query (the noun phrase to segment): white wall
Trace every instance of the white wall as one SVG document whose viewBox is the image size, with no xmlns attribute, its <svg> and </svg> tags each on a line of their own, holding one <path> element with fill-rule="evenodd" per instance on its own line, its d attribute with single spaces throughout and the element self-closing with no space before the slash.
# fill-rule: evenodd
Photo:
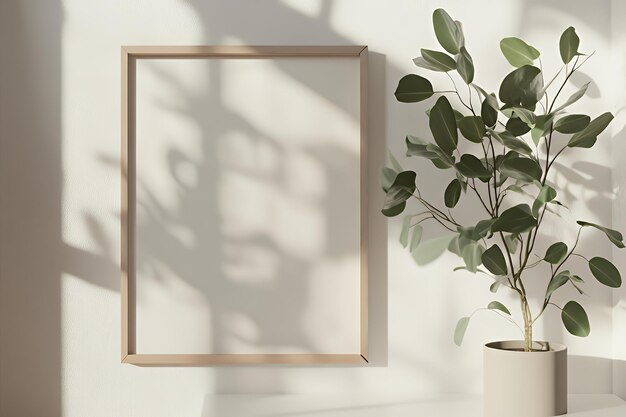
<svg viewBox="0 0 626 417">
<path fill-rule="evenodd" d="M 618 1 L 612 1 L 612 22 L 613 60 L 612 64 L 614 72 L 614 93 L 613 98 L 616 117 L 612 127 L 613 141 L 612 163 L 613 169 L 613 186 L 616 196 L 613 207 L 613 220 L 615 228 L 623 232 L 626 231 L 626 217 L 623 210 L 626 205 L 626 194 L 624 190 L 626 186 L 626 171 L 624 167 L 624 159 L 626 155 L 626 146 L 623 142 L 626 137 L 625 129 L 626 123 L 626 94 L 626 81 L 624 77 L 626 70 L 626 57 L 624 53 L 626 46 L 626 29 L 619 18 L 626 13 L 626 3 Z M 626 285 L 613 294 L 613 391 L 623 398 L 626 398 Z M 626 259 L 622 250 L 614 248 L 613 252 L 616 265 L 623 271 L 626 266 Z"/>
<path fill-rule="evenodd" d="M 477 82 L 492 91 L 510 68 L 498 51 L 498 41 L 505 36 L 521 36 L 544 53 L 543 66 L 552 71 L 558 68 L 558 37 L 569 24 L 577 27 L 584 51 L 598 50 L 582 72 L 594 75 L 589 99 L 576 108 L 594 115 L 614 109 L 616 74 L 606 62 L 611 59 L 610 1 L 465 1 L 405 0 L 390 2 L 353 0 L 191 1 L 171 0 L 140 1 L 46 0 L 4 0 L 0 5 L 0 40 L 4 54 L 0 63 L 0 180 L 2 184 L 0 271 L 0 416 L 200 416 L 207 392 L 414 392 L 418 393 L 479 392 L 481 384 L 481 344 L 487 340 L 518 337 L 514 328 L 485 314 L 471 324 L 463 349 L 456 348 L 450 340 L 457 319 L 492 300 L 486 279 L 449 270 L 459 262 L 451 256 L 419 269 L 398 243 L 399 221 L 390 221 L 388 233 L 378 211 L 384 195 L 378 190 L 377 176 L 387 144 L 397 156 L 402 154 L 404 134 L 424 132 L 426 105 L 406 105 L 395 102 L 392 95 L 400 76 L 416 70 L 411 61 L 421 47 L 437 48 L 429 17 L 435 7 L 444 7 L 456 18 L 463 21 L 469 50 L 477 66 Z M 365 367 L 142 368 L 119 364 L 119 209 L 120 44 L 233 44 L 366 44 L 370 46 L 371 138 L 370 204 L 371 213 L 371 366 Z M 618 318 L 621 310 L 611 308 L 622 299 L 591 283 L 585 303 L 594 329 L 587 340 L 566 336 L 555 311 L 536 330 L 537 336 L 566 342 L 571 350 L 571 392 L 612 392 L 613 350 L 624 352 L 624 345 L 612 345 L 612 315 Z M 570 205 L 574 217 L 610 224 L 612 193 L 609 160 L 611 149 L 608 134 L 591 152 L 573 151 L 566 158 L 581 174 L 560 166 L 553 181 L 570 184 L 561 199 Z M 438 200 L 449 178 L 423 165 L 425 193 Z M 589 254 L 608 253 L 610 247 L 598 234 L 588 233 L 582 242 Z M 575 229 L 562 230 L 556 222 L 551 230 L 571 243 Z M 437 86 L 448 87 L 445 77 L 432 77 Z"/>
</svg>

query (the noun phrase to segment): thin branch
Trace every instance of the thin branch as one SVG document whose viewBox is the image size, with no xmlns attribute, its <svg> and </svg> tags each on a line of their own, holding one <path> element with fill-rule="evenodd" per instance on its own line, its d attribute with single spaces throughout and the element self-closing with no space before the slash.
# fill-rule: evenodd
<svg viewBox="0 0 626 417">
<path fill-rule="evenodd" d="M 455 232 L 455 230 L 446 225 L 443 221 L 436 217 L 431 215 L 419 221 L 416 225 L 423 222 L 424 221 L 432 219 L 436 221 L 445 228 L 450 231 Z"/>
<path fill-rule="evenodd" d="M 462 105 L 464 106 L 473 113 L 474 113 L 473 109 L 464 102 L 458 91 L 458 89 L 455 82 L 448 72 L 445 73 L 452 82 L 454 86 L 455 90 L 449 92 L 452 92 L 456 93 L 457 96 Z"/>
<path fill-rule="evenodd" d="M 473 107 L 472 100 L 472 95 L 471 88 L 469 84 L 467 84 L 469 99 L 469 103 L 470 109 L 473 115 L 476 116 L 476 114 Z"/>
<path fill-rule="evenodd" d="M 581 63 L 581 64 L 577 66 L 575 64 L 573 71 L 575 71 L 577 70 L 585 64 L 587 60 L 591 58 L 595 53 L 597 51 L 593 51 L 592 53 L 587 56 L 586 57 Z M 578 60 L 578 55 L 577 58 Z"/>
<path fill-rule="evenodd" d="M 572 256 L 576 256 L 581 258 L 588 262 L 589 262 L 589 259 L 584 256 L 581 254 L 576 253 L 572 253 Z"/>
<path fill-rule="evenodd" d="M 548 165 L 546 169 L 547 172 L 550 169 L 557 158 L 564 150 L 568 148 L 568 146 L 565 146 L 555 154 L 552 160 Z"/>
<path fill-rule="evenodd" d="M 468 186 L 473 190 L 479 199 L 485 209 L 490 216 L 493 217 L 493 214 L 488 207 L 484 201 L 482 197 L 476 188 L 475 183 L 475 181 L 472 177 L 472 183 L 471 185 L 468 181 Z"/>
<path fill-rule="evenodd" d="M 492 199 L 491 190 L 491 180 L 490 178 L 486 184 L 488 193 L 489 203 L 491 210 L 492 213 L 495 213 L 494 206 L 494 200 Z M 481 142 L 481 146 L 483 150 L 484 157 L 489 169 L 489 166 L 487 150 L 485 147 L 484 142 Z M 495 184 L 495 176 L 494 178 L 494 186 Z M 494 168 L 495 166 L 495 160 L 494 162 Z"/>
<path fill-rule="evenodd" d="M 576 70 L 577 69 L 576 65 L 578 62 L 579 56 L 577 56 L 574 64 L 571 71 L 567 75 L 567 66 L 566 69 L 566 75 L 565 79 L 561 85 L 554 98 L 549 108 L 548 114 L 551 113 L 554 106 L 559 95 L 569 79 Z M 586 61 L 591 55 L 585 60 Z"/>
<path fill-rule="evenodd" d="M 573 253 L 579 242 L 580 235 L 582 230 L 582 226 L 581 226 L 578 231 L 577 236 L 575 242 L 573 246 L 567 255 L 555 269 L 553 276 L 558 273 L 559 270 L 562 266 L 570 257 Z"/>
<path fill-rule="evenodd" d="M 494 309 L 486 308 L 476 308 L 469 316 L 470 319 L 477 313 L 480 311 L 491 311 L 496 313 L 502 317 L 508 320 L 512 323 L 524 334 L 524 333 L 521 328 L 513 318 L 507 315 L 507 316 L 503 315 L 504 313 Z"/>
</svg>

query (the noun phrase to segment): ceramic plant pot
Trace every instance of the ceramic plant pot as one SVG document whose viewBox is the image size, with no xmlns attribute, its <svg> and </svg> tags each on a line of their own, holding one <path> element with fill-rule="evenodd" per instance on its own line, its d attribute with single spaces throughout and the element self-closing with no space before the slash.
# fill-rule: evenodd
<svg viewBox="0 0 626 417">
<path fill-rule="evenodd" d="M 544 342 L 533 342 L 533 352 L 523 352 L 524 341 L 501 341 L 486 344 L 484 348 L 484 417 L 548 417 L 561 415 L 567 413 L 567 348 L 563 345 Z"/>
</svg>

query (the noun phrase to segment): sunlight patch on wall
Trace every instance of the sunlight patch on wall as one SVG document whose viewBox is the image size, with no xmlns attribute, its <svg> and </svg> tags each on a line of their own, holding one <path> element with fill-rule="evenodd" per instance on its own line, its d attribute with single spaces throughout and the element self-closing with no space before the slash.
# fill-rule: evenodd
<svg viewBox="0 0 626 417">
<path fill-rule="evenodd" d="M 291 8 L 307 16 L 312 17 L 316 17 L 320 13 L 323 3 L 327 0 L 281 0 L 281 4 L 282 3 Z"/>
</svg>

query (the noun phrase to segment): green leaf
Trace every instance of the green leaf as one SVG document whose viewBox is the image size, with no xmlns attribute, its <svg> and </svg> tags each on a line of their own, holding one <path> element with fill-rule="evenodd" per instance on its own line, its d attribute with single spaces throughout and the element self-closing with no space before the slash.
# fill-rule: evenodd
<svg viewBox="0 0 626 417">
<path fill-rule="evenodd" d="M 486 167 L 483 164 L 477 157 L 471 154 L 465 154 L 461 156 L 460 161 L 454 167 L 463 175 L 468 178 L 482 178 L 486 179 L 491 178 L 492 172 Z"/>
<path fill-rule="evenodd" d="M 429 150 L 428 148 L 429 142 L 421 138 L 407 134 L 406 139 L 407 150 L 406 157 L 417 156 L 423 157 L 429 159 L 438 159 L 438 153 L 433 149 Z"/>
<path fill-rule="evenodd" d="M 523 121 L 517 117 L 511 117 L 507 122 L 505 127 L 507 131 L 516 136 L 520 136 L 527 133 L 532 129 Z"/>
<path fill-rule="evenodd" d="M 573 275 L 569 277 L 572 285 L 581 295 L 585 295 L 585 293 L 576 282 L 581 282 L 577 280 L 582 280 L 580 277 Z"/>
<path fill-rule="evenodd" d="M 404 170 L 398 161 L 393 154 L 388 148 L 387 150 L 387 154 L 393 168 L 396 172 L 400 172 L 404 171 Z"/>
<path fill-rule="evenodd" d="M 496 126 L 498 113 L 489 102 L 488 99 L 484 99 L 481 106 L 481 117 L 484 122 L 484 124 L 490 127 Z"/>
<path fill-rule="evenodd" d="M 467 51 L 464 46 L 461 46 L 459 54 L 457 56 L 457 71 L 466 84 L 470 84 L 473 80 L 474 76 L 474 68 L 473 61 L 470 55 Z"/>
<path fill-rule="evenodd" d="M 574 28 L 570 26 L 565 30 L 561 36 L 559 44 L 560 50 L 560 54 L 564 64 L 568 64 L 578 53 L 578 49 L 580 40 L 576 33 Z"/>
<path fill-rule="evenodd" d="M 571 275 L 570 271 L 566 270 L 567 271 L 562 271 L 552 278 L 550 281 L 546 291 L 545 299 L 548 300 L 557 289 L 566 284 L 569 280 Z"/>
<path fill-rule="evenodd" d="M 474 227 L 473 234 L 473 240 L 478 240 L 488 235 L 491 231 L 491 227 L 495 220 L 493 219 L 485 219 L 487 220 L 482 220 L 477 223 Z"/>
<path fill-rule="evenodd" d="M 392 184 L 396 177 L 397 173 L 396 171 L 391 168 L 387 167 L 383 167 L 380 172 L 380 176 L 379 179 L 381 187 L 386 193 Z"/>
<path fill-rule="evenodd" d="M 517 235 L 513 234 L 511 235 L 506 235 L 504 239 L 509 250 L 511 254 L 515 253 L 517 249 L 518 243 Z"/>
<path fill-rule="evenodd" d="M 539 211 L 545 204 L 555 199 L 557 194 L 553 188 L 546 184 L 542 188 L 539 193 L 533 205 L 532 212 L 534 217 L 538 217 Z"/>
<path fill-rule="evenodd" d="M 455 207 L 458 202 L 459 201 L 462 189 L 461 183 L 458 179 L 454 179 L 447 187 L 444 193 L 444 199 L 446 207 L 451 208 Z"/>
<path fill-rule="evenodd" d="M 455 161 L 455 157 L 444 152 L 440 148 L 433 144 L 426 145 L 428 150 L 437 154 L 437 158 L 432 158 L 432 161 L 435 166 L 440 169 L 447 169 L 454 166 Z"/>
<path fill-rule="evenodd" d="M 412 171 L 403 171 L 397 175 L 394 181 L 387 192 L 382 213 L 388 217 L 393 217 L 401 213 L 404 209 L 406 204 L 406 200 L 411 197 L 416 188 L 415 181 L 416 177 L 416 173 Z"/>
<path fill-rule="evenodd" d="M 403 247 L 406 248 L 408 244 L 408 238 L 412 219 L 415 216 L 411 215 L 410 216 L 406 216 L 403 220 L 403 222 L 400 236 L 399 240 Z"/>
<path fill-rule="evenodd" d="M 538 195 L 537 200 L 545 204 L 555 199 L 557 195 L 556 191 L 551 187 L 548 185 L 544 185 L 540 191 Z"/>
<path fill-rule="evenodd" d="M 581 131 L 586 128 L 589 124 L 591 120 L 589 116 L 580 114 L 572 114 L 574 115 L 569 115 L 557 120 L 554 124 L 554 130 L 561 133 L 568 134 L 573 134 Z"/>
<path fill-rule="evenodd" d="M 530 196 L 532 195 L 529 192 L 524 189 L 527 185 L 530 185 L 530 183 L 523 183 L 517 182 L 516 184 L 512 184 L 506 187 L 504 191 L 510 191 L 518 193 L 523 195 Z"/>
<path fill-rule="evenodd" d="M 394 217 L 402 213 L 404 210 L 406 206 L 406 202 L 403 202 L 393 207 L 386 209 L 382 209 L 381 212 L 387 217 Z"/>
<path fill-rule="evenodd" d="M 589 268 L 596 279 L 601 283 L 612 288 L 618 288 L 621 286 L 622 280 L 619 272 L 615 266 L 609 261 L 601 257 L 595 257 L 589 260 Z"/>
<path fill-rule="evenodd" d="M 523 158 L 505 158 L 499 168 L 500 172 L 508 177 L 527 182 L 540 181 L 542 174 L 542 170 L 536 161 L 528 158 Z"/>
<path fill-rule="evenodd" d="M 495 293 L 496 293 L 501 285 L 507 281 L 508 280 L 504 277 L 497 277 L 494 282 L 490 285 L 490 292 Z"/>
<path fill-rule="evenodd" d="M 585 311 L 581 305 L 574 301 L 570 301 L 563 307 L 561 317 L 564 324 L 569 333 L 576 336 L 585 337 L 590 334 L 590 327 L 587 315 Z"/>
<path fill-rule="evenodd" d="M 462 188 L 463 192 L 466 192 L 467 190 L 467 179 L 464 177 L 457 171 L 456 174 L 457 179 L 460 181 Z"/>
<path fill-rule="evenodd" d="M 572 275 L 570 278 L 572 281 L 580 283 L 584 283 L 584 281 L 581 277 L 576 275 Z"/>
<path fill-rule="evenodd" d="M 551 264 L 558 264 L 565 259 L 568 251 L 568 246 L 562 242 L 558 242 L 553 244 L 548 248 L 544 257 L 545 261 Z"/>
<path fill-rule="evenodd" d="M 498 310 L 508 315 L 512 315 L 511 314 L 507 307 L 505 306 L 501 303 L 497 301 L 493 301 L 489 303 L 487 308 L 493 310 Z"/>
<path fill-rule="evenodd" d="M 482 263 L 489 271 L 495 275 L 506 275 L 508 271 L 505 258 L 499 246 L 494 244 L 483 253 L 482 258 Z"/>
<path fill-rule="evenodd" d="M 431 71 L 442 72 L 443 70 L 438 66 L 432 64 L 427 61 L 422 57 L 421 56 L 413 59 L 414 64 L 418 67 L 426 69 Z M 456 61 L 455 64 L 456 66 Z"/>
<path fill-rule="evenodd" d="M 481 237 L 477 237 L 474 226 L 469 227 L 458 227 L 459 232 L 458 243 L 461 254 L 461 257 L 463 251 L 467 246 L 476 242 Z"/>
<path fill-rule="evenodd" d="M 454 336 L 454 342 L 457 346 L 461 346 L 463 340 L 470 320 L 470 317 L 462 317 L 458 322 L 455 329 Z"/>
<path fill-rule="evenodd" d="M 532 65 L 534 60 L 540 56 L 540 52 L 520 39 L 515 37 L 501 39 L 500 48 L 507 61 L 514 67 L 520 67 L 526 65 Z"/>
<path fill-rule="evenodd" d="M 527 109 L 518 107 L 512 107 L 505 109 L 511 112 L 531 128 L 535 126 L 536 122 L 536 115 L 531 111 Z"/>
<path fill-rule="evenodd" d="M 445 72 L 456 69 L 457 65 L 454 59 L 445 53 L 426 49 L 421 49 L 421 54 L 423 59 L 430 67 L 436 71 Z M 416 61 L 416 65 L 421 66 L 417 63 Z"/>
<path fill-rule="evenodd" d="M 506 147 L 521 154 L 530 156 L 532 154 L 532 150 L 528 144 L 522 140 L 513 135 L 507 131 L 497 132 L 493 130 L 489 130 L 493 137 Z"/>
<path fill-rule="evenodd" d="M 457 122 L 457 126 L 460 121 L 461 120 L 466 116 L 462 114 L 462 113 L 456 110 L 453 110 L 454 114 L 455 114 L 455 118 Z"/>
<path fill-rule="evenodd" d="M 453 238 L 457 236 L 455 233 L 443 236 L 423 242 L 421 242 L 417 249 L 411 252 L 413 258 L 416 263 L 421 266 L 428 264 L 436 259 L 445 252 Z"/>
<path fill-rule="evenodd" d="M 554 112 L 552 113 L 557 113 L 574 103 L 584 96 L 588 87 L 590 83 L 591 82 L 588 82 L 585 84 L 578 90 L 568 98 L 568 100 L 556 109 L 552 111 Z"/>
<path fill-rule="evenodd" d="M 539 139 L 549 133 L 554 118 L 554 114 L 550 114 L 546 115 L 541 115 L 537 116 L 536 123 L 535 127 L 531 131 L 531 136 L 533 141 L 535 145 L 538 145 Z"/>
<path fill-rule="evenodd" d="M 417 225 L 413 227 L 413 231 L 411 236 L 410 247 L 409 246 L 410 252 L 414 252 L 418 246 L 421 241 L 422 233 L 423 233 L 423 229 L 421 225 Z"/>
<path fill-rule="evenodd" d="M 613 244 L 619 248 L 624 248 L 625 246 L 623 242 L 623 236 L 619 231 L 607 228 L 593 223 L 582 221 L 577 221 L 577 224 L 584 227 L 593 227 L 605 233 L 608 238 Z"/>
<path fill-rule="evenodd" d="M 460 48 L 464 43 L 463 35 L 460 27 L 448 14 L 445 10 L 439 8 L 433 12 L 433 24 L 436 37 L 441 46 L 448 52 L 455 55 L 459 52 Z"/>
<path fill-rule="evenodd" d="M 455 109 L 453 109 L 453 110 L 457 124 L 457 126 L 461 119 L 465 117 L 465 115 L 459 111 Z M 431 109 L 427 109 L 425 112 L 428 117 L 430 117 Z"/>
<path fill-rule="evenodd" d="M 447 154 L 436 145 L 418 137 L 408 135 L 406 138 L 407 151 L 405 155 L 409 157 L 414 156 L 418 156 L 426 158 L 432 161 L 438 168 L 445 169 L 452 167 L 455 161 L 454 156 Z"/>
<path fill-rule="evenodd" d="M 588 148 L 594 145 L 598 135 L 603 132 L 613 119 L 613 116 L 609 111 L 599 116 L 588 124 L 583 130 L 573 135 L 567 145 L 570 147 L 579 147 Z"/>
<path fill-rule="evenodd" d="M 533 216 L 537 218 L 539 217 L 539 213 L 541 209 L 542 207 L 543 209 L 544 204 L 537 200 L 536 199 L 533 203 L 531 213 L 532 211 Z"/>
<path fill-rule="evenodd" d="M 481 95 L 485 101 L 495 110 L 498 111 L 500 107 L 496 97 L 495 94 L 489 94 L 483 89 L 479 86 L 475 84 L 471 84 L 475 89 L 478 93 L 480 97 Z"/>
<path fill-rule="evenodd" d="M 459 123 L 459 128 L 464 137 L 473 142 L 477 143 L 481 143 L 484 136 L 486 132 L 485 126 L 480 116 L 467 116 L 462 119 Z"/>
<path fill-rule="evenodd" d="M 437 102 L 431 110 L 429 121 L 429 126 L 435 140 L 441 149 L 450 155 L 456 149 L 458 141 L 458 136 L 456 119 L 453 110 L 448 100 L 444 95 L 437 100 Z"/>
<path fill-rule="evenodd" d="M 447 248 L 450 252 L 455 254 L 460 257 L 461 257 L 461 248 L 459 242 L 459 235 L 456 235 L 449 243 L 448 247 Z M 463 268 L 466 269 L 465 265 Z"/>
<path fill-rule="evenodd" d="M 529 108 L 535 105 L 542 96 L 543 84 L 540 69 L 530 65 L 525 65 L 508 74 L 504 79 L 500 87 L 499 94 L 500 100 L 504 103 L 515 106 L 520 106 L 525 108 Z"/>
<path fill-rule="evenodd" d="M 527 204 L 520 204 L 503 211 L 492 226 L 491 230 L 494 232 L 500 231 L 518 234 L 526 232 L 536 226 L 537 220 L 532 216 L 530 208 Z"/>
<path fill-rule="evenodd" d="M 468 270 L 473 273 L 476 273 L 479 265 L 481 265 L 481 258 L 484 251 L 484 247 L 476 242 L 472 242 L 466 245 L 462 251 L 462 257 L 465 263 Z"/>
<path fill-rule="evenodd" d="M 400 81 L 395 92 L 395 96 L 398 101 L 405 103 L 413 103 L 425 100 L 431 97 L 434 93 L 432 85 L 428 79 L 415 74 L 410 74 L 403 77 Z"/>
<path fill-rule="evenodd" d="M 455 25 L 457 29 L 457 42 L 460 48 L 461 47 L 465 45 L 465 38 L 463 33 L 462 24 L 459 20 L 455 20 Z"/>
</svg>

